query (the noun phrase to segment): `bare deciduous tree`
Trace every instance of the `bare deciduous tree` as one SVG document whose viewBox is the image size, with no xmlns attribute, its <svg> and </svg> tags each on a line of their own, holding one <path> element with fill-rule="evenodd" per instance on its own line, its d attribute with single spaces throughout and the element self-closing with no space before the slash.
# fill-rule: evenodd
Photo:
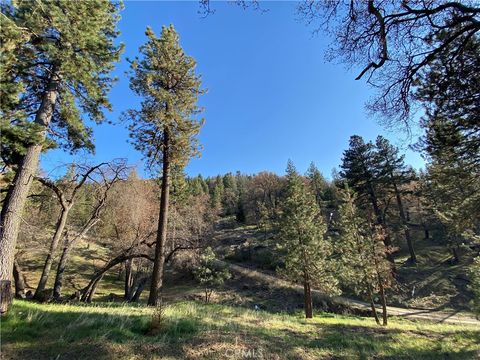
<svg viewBox="0 0 480 360">
<path fill-rule="evenodd" d="M 480 7 L 478 1 L 409 0 L 389 0 L 347 1 L 329 0 L 321 1 L 307 0 L 298 5 L 299 16 L 318 31 L 325 28 L 335 39 L 327 57 L 332 60 L 339 58 L 349 66 L 361 67 L 357 80 L 364 78 L 378 92 L 366 106 L 374 113 L 379 115 L 390 124 L 398 124 L 398 121 L 408 126 L 412 116 L 412 91 L 419 75 L 443 52 L 448 49 L 453 59 L 459 55 L 469 39 L 476 35 L 480 29 Z"/>
<path fill-rule="evenodd" d="M 74 229 L 67 229 L 64 239 L 64 245 L 57 269 L 53 294 L 54 298 L 59 298 L 61 294 L 62 283 L 63 277 L 71 250 L 80 239 L 84 238 L 89 231 L 101 220 L 101 215 L 107 204 L 107 200 L 112 187 L 118 182 L 124 179 L 127 168 L 126 164 L 124 160 L 119 160 L 107 164 L 103 167 L 97 167 L 94 172 L 90 173 L 89 177 L 92 181 L 92 193 L 95 199 L 95 202 L 88 218 L 76 232 Z"/>
</svg>

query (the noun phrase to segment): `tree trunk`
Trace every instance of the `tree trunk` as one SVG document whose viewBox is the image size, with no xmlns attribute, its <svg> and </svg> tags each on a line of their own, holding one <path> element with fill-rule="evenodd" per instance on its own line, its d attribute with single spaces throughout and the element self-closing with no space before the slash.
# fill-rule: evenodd
<svg viewBox="0 0 480 360">
<path fill-rule="evenodd" d="M 57 92 L 60 80 L 55 68 L 53 68 L 49 82 L 43 95 L 40 107 L 36 114 L 35 123 L 42 127 L 40 143 L 34 144 L 28 147 L 25 155 L 17 170 L 14 178 L 12 191 L 3 206 L 2 212 L 4 215 L 1 221 L 0 232 L 0 281 L 3 281 L 4 286 L 10 286 L 13 273 L 14 254 L 20 225 L 24 208 L 28 194 L 38 167 L 39 159 L 46 133 L 52 117 L 57 97 Z"/>
<path fill-rule="evenodd" d="M 41 277 L 34 295 L 34 298 L 37 299 L 41 297 L 41 294 L 45 289 L 48 279 L 50 270 L 53 263 L 54 255 L 64 231 L 68 216 L 71 207 L 62 205 L 62 210 L 59 219 L 58 218 L 56 229 L 50 245 L 49 251 L 46 258 Z"/>
<path fill-rule="evenodd" d="M 372 291 L 370 284 L 368 286 L 368 294 L 370 301 L 371 308 L 377 325 L 380 325 L 380 322 L 376 308 L 374 303 Z"/>
<path fill-rule="evenodd" d="M 383 321 L 383 325 L 386 326 L 387 326 L 388 322 L 388 317 L 387 310 L 386 299 L 385 290 L 382 282 L 380 281 L 379 285 L 380 291 L 380 295 L 382 307 L 383 313 L 382 311 Z"/>
<path fill-rule="evenodd" d="M 106 272 L 115 266 L 121 263 L 126 260 L 140 257 L 147 258 L 146 254 L 129 254 L 122 253 L 109 261 L 104 267 L 96 271 L 96 272 L 92 277 L 89 283 L 82 291 L 81 301 L 86 301 L 91 290 L 93 286 L 103 275 Z"/>
<path fill-rule="evenodd" d="M 87 297 L 86 300 L 86 302 L 90 303 L 92 300 L 95 293 L 97 287 L 99 283 L 102 279 L 104 275 L 104 273 L 98 277 L 95 281 L 91 287 Z"/>
<path fill-rule="evenodd" d="M 15 258 L 14 263 L 13 274 L 15 282 L 15 298 L 21 299 L 25 299 L 26 295 L 25 294 L 25 283 L 24 276 L 20 267 L 16 259 Z"/>
<path fill-rule="evenodd" d="M 378 326 L 379 324 L 380 326 L 380 321 L 378 316 L 374 302 L 373 297 L 374 296 L 370 295 L 370 303 L 373 315 L 375 320 Z"/>
<path fill-rule="evenodd" d="M 124 299 L 127 301 L 131 299 L 132 293 L 133 278 L 132 273 L 133 259 L 130 259 L 125 261 L 125 274 L 124 295 Z"/>
<path fill-rule="evenodd" d="M 169 142 L 169 133 L 168 129 L 165 129 L 163 142 L 164 148 L 162 176 L 161 193 L 159 219 L 156 242 L 154 264 L 151 282 L 150 292 L 148 301 L 148 305 L 155 306 L 159 304 L 160 300 L 160 294 L 162 290 L 163 283 L 165 256 L 165 248 L 167 236 L 168 205 L 169 201 L 169 188 L 170 166 L 169 151 L 170 153 Z"/>
<path fill-rule="evenodd" d="M 306 278 L 305 276 L 304 283 L 304 296 L 305 314 L 306 318 L 312 318 L 313 316 L 313 307 L 311 291 L 310 283 L 307 276 Z"/>
<path fill-rule="evenodd" d="M 59 299 L 61 296 L 61 292 L 63 277 L 65 270 L 72 243 L 73 242 L 68 242 L 68 238 L 66 238 L 64 247 L 58 264 L 56 276 L 54 285 L 53 294 L 54 299 Z"/>
<path fill-rule="evenodd" d="M 10 280 L 0 280 L 0 315 L 2 315 L 7 312 L 8 308 L 8 307 L 11 303 L 12 299 L 11 290 L 11 285 Z"/>
<path fill-rule="evenodd" d="M 400 193 L 396 184 L 394 182 L 394 189 L 396 197 L 397 205 L 399 210 L 399 214 L 402 221 L 402 224 L 404 228 L 405 240 L 406 238 L 407 245 L 409 250 L 410 256 L 409 262 L 413 264 L 417 263 L 416 255 L 414 249 L 413 244 L 408 226 L 408 221 L 404 208 Z M 392 182 L 393 180 L 393 174 L 392 177 Z"/>
<path fill-rule="evenodd" d="M 130 302 L 138 302 L 139 299 L 148 281 L 148 276 L 144 276 L 139 280 L 134 292 L 131 297 Z"/>
<path fill-rule="evenodd" d="M 385 231 L 385 236 L 383 241 L 386 247 L 389 248 L 392 246 L 392 242 L 387 230 L 386 225 L 379 206 L 378 205 L 378 201 L 372 184 L 369 182 L 369 191 L 370 199 L 374 212 L 376 219 L 377 224 L 381 226 Z M 387 258 L 392 265 L 392 272 L 395 273 L 396 271 L 394 259 L 393 254 L 389 251 L 387 254 Z"/>
</svg>

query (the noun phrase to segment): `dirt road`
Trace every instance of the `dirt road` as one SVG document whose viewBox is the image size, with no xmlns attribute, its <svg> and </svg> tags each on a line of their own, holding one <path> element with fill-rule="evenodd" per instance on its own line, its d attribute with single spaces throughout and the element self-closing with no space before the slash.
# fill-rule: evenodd
<svg viewBox="0 0 480 360">
<path fill-rule="evenodd" d="M 389 316 L 394 316 L 431 321 L 439 323 L 448 323 L 466 325 L 472 325 L 480 327 L 480 321 L 472 317 L 465 315 L 460 315 L 455 312 L 439 311 L 435 310 L 411 309 L 388 306 L 388 312 Z M 254 269 L 245 267 L 227 262 L 220 261 L 218 262 L 228 267 L 231 271 L 256 280 L 266 282 L 270 285 L 273 284 L 280 287 L 290 288 L 303 293 L 303 286 L 296 285 L 279 278 Z M 329 301 L 346 306 L 350 308 L 355 308 L 363 310 L 369 310 L 370 306 L 368 303 L 340 296 L 328 297 Z M 318 298 L 327 298 L 326 295 L 317 290 L 311 290 Z"/>
</svg>

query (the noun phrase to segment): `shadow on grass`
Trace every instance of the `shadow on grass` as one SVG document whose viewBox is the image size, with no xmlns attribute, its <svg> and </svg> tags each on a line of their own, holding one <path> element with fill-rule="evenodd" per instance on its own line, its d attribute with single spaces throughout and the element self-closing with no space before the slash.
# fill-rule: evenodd
<svg viewBox="0 0 480 360">
<path fill-rule="evenodd" d="M 195 319 L 168 319 L 165 324 L 165 328 L 159 336 L 147 336 L 151 317 L 138 308 L 139 314 L 135 314 L 135 308 L 128 308 L 128 314 L 123 314 L 118 310 L 121 306 L 112 306 L 117 313 L 110 313 L 94 306 L 79 306 L 76 311 L 68 311 L 66 306 L 43 308 L 32 303 L 16 301 L 7 314 L 1 321 L 1 353 L 2 359 L 108 359 L 131 358 L 139 342 L 149 348 L 149 343 L 155 343 L 155 348 L 163 354 L 183 358 L 181 349 L 174 345 L 179 341 L 185 341 L 196 335 L 199 330 L 200 326 Z"/>
<path fill-rule="evenodd" d="M 112 304 L 110 312 L 103 307 L 77 306 L 73 312 L 69 306 L 41 306 L 22 301 L 14 303 L 8 315 L 2 319 L 2 359 L 131 359 L 169 358 L 174 359 L 225 358 L 229 354 L 245 354 L 232 351 L 250 351 L 260 349 L 263 358 L 282 359 L 324 358 L 351 359 L 472 359 L 479 355 L 472 349 L 479 339 L 479 332 L 471 330 L 435 332 L 343 324 L 310 322 L 290 317 L 285 321 L 262 311 L 257 314 L 241 312 L 238 308 L 188 303 L 176 305 L 176 312 L 168 316 L 162 332 L 155 336 L 146 335 L 149 327 L 150 315 L 141 307 L 127 307 L 123 312 L 120 304 Z"/>
</svg>

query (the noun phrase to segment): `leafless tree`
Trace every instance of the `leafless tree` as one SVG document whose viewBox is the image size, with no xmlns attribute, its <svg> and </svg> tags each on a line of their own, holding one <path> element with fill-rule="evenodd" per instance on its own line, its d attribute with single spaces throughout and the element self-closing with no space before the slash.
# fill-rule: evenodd
<svg viewBox="0 0 480 360">
<path fill-rule="evenodd" d="M 53 236 L 45 260 L 41 276 L 33 298 L 39 299 L 46 286 L 56 250 L 61 239 L 64 233 L 70 211 L 74 205 L 79 191 L 90 177 L 91 178 L 98 170 L 107 165 L 107 163 L 102 163 L 92 167 L 83 165 L 68 165 L 76 173 L 70 174 L 70 178 L 64 178 L 59 183 L 43 177 L 37 177 L 36 179 L 45 186 L 52 190 L 56 196 L 61 208 L 60 214 L 58 218 Z"/>
<path fill-rule="evenodd" d="M 63 277 L 71 250 L 101 219 L 101 215 L 107 204 L 108 197 L 113 186 L 124 179 L 127 166 L 124 160 L 118 160 L 105 164 L 105 166 L 97 167 L 88 177 L 92 182 L 92 194 L 95 199 L 90 215 L 86 221 L 77 229 L 71 228 L 67 229 L 64 238 L 64 244 L 58 265 L 56 275 L 53 294 L 54 298 L 59 298 L 61 294 L 62 283 Z"/>
<path fill-rule="evenodd" d="M 388 124 L 405 125 L 401 127 L 408 129 L 415 109 L 412 93 L 417 79 L 442 52 L 448 50 L 453 59 L 460 55 L 468 40 L 476 35 L 480 29 L 480 7 L 478 1 L 473 0 L 459 1 L 431 0 L 370 0 L 366 1 L 328 0 L 321 1 L 307 0 L 298 5 L 298 13 L 303 20 L 314 27 L 314 31 L 326 30 L 335 38 L 326 58 L 333 60 L 339 59 L 348 65 L 361 68 L 356 80 L 364 78 L 376 90 L 376 94 L 367 105 L 368 109 Z"/>
</svg>

